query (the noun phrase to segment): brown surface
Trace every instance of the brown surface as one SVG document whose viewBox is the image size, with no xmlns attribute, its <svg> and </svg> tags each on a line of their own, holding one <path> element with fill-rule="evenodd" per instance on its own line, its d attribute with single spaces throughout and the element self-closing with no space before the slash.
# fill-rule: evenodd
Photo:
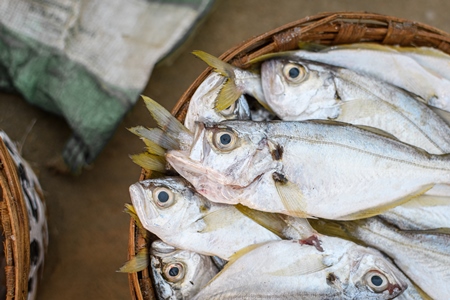
<svg viewBox="0 0 450 300">
<path fill-rule="evenodd" d="M 139 140 L 125 129 L 136 125 L 155 126 L 141 101 L 137 104 L 120 125 L 116 133 L 90 170 L 86 170 L 78 177 L 56 175 L 46 169 L 45 164 L 60 152 L 71 132 L 64 120 L 29 105 L 16 95 L 0 94 L 0 128 L 6 131 L 11 138 L 17 141 L 22 141 L 32 120 L 37 120 L 23 146 L 23 156 L 30 162 L 37 172 L 44 190 L 48 207 L 50 238 L 43 280 L 39 286 L 38 300 L 67 299 L 130 299 L 127 275 L 114 272 L 126 261 L 129 218 L 122 212 L 124 203 L 129 202 L 128 186 L 138 179 L 141 170 L 131 162 L 127 155 L 140 152 L 144 146 Z M 450 2 L 443 0 L 426 1 L 418 0 L 360 0 L 356 1 L 332 0 L 243 0 L 218 0 L 215 9 L 199 27 L 194 36 L 179 52 L 179 56 L 155 68 L 144 93 L 171 109 L 187 88 L 205 68 L 204 64 L 189 53 L 196 49 L 219 55 L 244 40 L 295 20 L 324 11 L 367 11 L 385 14 L 422 22 L 450 32 L 450 24 L 447 15 L 450 10 Z"/>
</svg>

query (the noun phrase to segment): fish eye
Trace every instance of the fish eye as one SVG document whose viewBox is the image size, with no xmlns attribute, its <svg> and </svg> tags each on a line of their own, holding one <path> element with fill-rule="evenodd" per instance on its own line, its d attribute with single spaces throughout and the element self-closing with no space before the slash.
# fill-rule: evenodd
<svg viewBox="0 0 450 300">
<path fill-rule="evenodd" d="M 368 286 L 375 292 L 381 292 L 387 289 L 389 285 L 389 282 L 386 276 L 376 271 L 369 271 L 365 276 L 365 280 Z"/>
<path fill-rule="evenodd" d="M 307 74 L 306 68 L 304 66 L 297 64 L 291 63 L 287 63 L 287 64 L 283 66 L 283 73 L 286 78 L 291 82 L 296 83 L 298 83 L 302 81 L 306 78 Z"/>
<path fill-rule="evenodd" d="M 153 198 L 156 203 L 159 207 L 165 208 L 170 206 L 172 205 L 174 201 L 174 197 L 173 192 L 169 189 L 165 187 L 157 187 L 153 192 Z"/>
<path fill-rule="evenodd" d="M 185 269 L 183 264 L 179 263 L 171 263 L 164 266 L 163 271 L 164 277 L 170 282 L 177 282 L 184 278 L 185 273 Z"/>
<path fill-rule="evenodd" d="M 215 133 L 213 138 L 214 144 L 218 149 L 227 151 L 228 150 L 232 150 L 234 147 L 236 143 L 237 139 L 235 133 L 229 130 L 225 129 L 226 130 L 222 130 Z"/>
<path fill-rule="evenodd" d="M 236 102 L 233 102 L 230 106 L 220 112 L 224 117 L 228 117 L 233 115 L 236 108 Z"/>
</svg>

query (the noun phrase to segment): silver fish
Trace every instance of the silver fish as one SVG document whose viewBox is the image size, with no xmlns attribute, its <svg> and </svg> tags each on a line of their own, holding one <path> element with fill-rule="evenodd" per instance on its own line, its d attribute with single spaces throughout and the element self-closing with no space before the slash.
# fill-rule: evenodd
<svg viewBox="0 0 450 300">
<path fill-rule="evenodd" d="M 347 69 L 301 60 L 295 57 L 288 58 L 272 59 L 261 63 L 261 79 L 266 103 L 283 120 L 331 119 L 352 124 L 375 127 L 393 135 L 404 142 L 422 148 L 430 153 L 437 154 L 450 153 L 450 127 L 433 111 L 410 94 L 387 83 L 368 77 Z"/>
<path fill-rule="evenodd" d="M 435 234 L 412 232 L 399 230 L 382 221 L 377 217 L 367 219 L 348 222 L 339 222 L 311 221 L 316 229 L 327 234 L 332 234 L 341 237 L 348 236 L 364 243 L 369 246 L 375 247 L 392 258 L 397 266 L 419 287 L 428 295 L 434 299 L 447 299 L 450 294 L 450 286 L 447 284 L 450 279 L 450 235 L 444 234 Z"/>
<path fill-rule="evenodd" d="M 407 287 L 404 276 L 376 250 L 359 246 L 354 243 L 340 239 L 323 236 L 321 239 L 324 251 L 320 252 L 314 247 L 297 243 L 292 241 L 281 241 L 269 242 L 251 248 L 248 252 L 240 253 L 203 289 L 192 299 L 199 300 L 206 299 L 210 300 L 215 299 L 393 299 L 404 291 Z"/>
<path fill-rule="evenodd" d="M 150 254 L 151 260 L 151 269 L 157 296 L 159 300 L 177 300 L 190 299 L 198 293 L 219 271 L 209 256 L 202 255 L 191 251 L 177 249 L 160 241 L 154 241 L 151 246 Z"/>
<path fill-rule="evenodd" d="M 225 121 L 218 124 L 199 126 L 190 151 L 167 151 L 166 158 L 176 171 L 193 184 L 197 191 L 213 201 L 232 204 L 240 203 L 254 209 L 303 217 L 311 216 L 331 219 L 350 220 L 376 215 L 426 192 L 436 184 L 450 184 L 450 155 L 432 155 L 420 149 L 393 139 L 344 123 L 321 121 L 289 122 L 274 121 L 268 122 Z"/>
<path fill-rule="evenodd" d="M 431 48 L 421 48 L 390 46 L 367 43 L 357 43 L 348 45 L 341 45 L 325 48 L 318 52 L 314 52 L 302 50 L 272 54 L 256 59 L 260 60 L 272 57 L 288 56 L 294 59 L 306 60 L 318 62 L 353 70 L 363 75 L 373 77 L 401 88 L 419 96 L 421 100 L 425 103 L 445 110 L 450 111 L 450 56 L 438 50 Z"/>
<path fill-rule="evenodd" d="M 198 193 L 181 177 L 165 177 L 138 182 L 130 186 L 130 194 L 133 205 L 142 224 L 145 228 L 156 235 L 165 242 L 178 248 L 194 251 L 204 255 L 217 256 L 227 261 L 235 252 L 252 244 L 273 240 L 281 240 L 279 236 L 259 225 L 241 213 L 233 206 L 215 203 L 209 201 Z"/>
<path fill-rule="evenodd" d="M 229 119 L 248 120 L 250 119 L 250 110 L 247 102 L 244 96 L 242 94 L 237 101 L 233 103 L 227 108 L 221 111 L 217 112 L 214 108 L 217 97 L 225 82 L 226 78 L 217 73 L 213 73 L 207 77 L 200 85 L 189 101 L 189 107 L 185 119 L 184 124 L 190 131 L 195 132 L 195 122 L 218 122 Z"/>
</svg>

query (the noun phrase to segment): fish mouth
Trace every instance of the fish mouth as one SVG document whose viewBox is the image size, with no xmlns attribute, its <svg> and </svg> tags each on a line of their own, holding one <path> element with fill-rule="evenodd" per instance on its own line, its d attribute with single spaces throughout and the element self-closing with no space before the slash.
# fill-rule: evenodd
<svg viewBox="0 0 450 300">
<path fill-rule="evenodd" d="M 230 185 L 229 179 L 221 173 L 212 169 L 207 168 L 200 163 L 189 158 L 188 154 L 182 151 L 176 150 L 171 150 L 166 153 L 166 159 L 170 164 L 181 176 L 185 178 L 195 186 L 198 186 L 198 183 L 208 181 L 223 185 Z"/>
<path fill-rule="evenodd" d="M 149 220 L 156 218 L 159 214 L 153 206 L 151 202 L 148 198 L 148 194 L 146 191 L 144 186 L 139 182 L 132 184 L 129 188 L 130 197 L 133 205 L 139 218 L 141 222 L 145 228 L 151 227 Z"/>
</svg>

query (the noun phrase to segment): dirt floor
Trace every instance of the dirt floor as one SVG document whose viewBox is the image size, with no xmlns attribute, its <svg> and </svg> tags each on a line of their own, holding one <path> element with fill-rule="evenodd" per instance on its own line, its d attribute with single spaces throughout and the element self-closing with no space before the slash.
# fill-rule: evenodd
<svg viewBox="0 0 450 300">
<path fill-rule="evenodd" d="M 140 168 L 132 163 L 128 155 L 142 151 L 143 143 L 125 129 L 136 125 L 155 126 L 141 100 L 125 118 L 112 139 L 90 169 L 84 171 L 82 175 L 77 177 L 54 174 L 46 168 L 46 163 L 60 152 L 70 135 L 70 130 L 64 120 L 27 104 L 19 95 L 0 93 L 0 127 L 13 139 L 23 143 L 23 156 L 30 162 L 37 172 L 46 195 L 50 238 L 43 279 L 40 284 L 38 300 L 69 299 L 130 299 L 127 275 L 114 272 L 126 261 L 129 217 L 122 212 L 124 203 L 129 203 L 128 186 L 138 180 Z M 166 108 L 171 109 L 182 94 L 193 81 L 205 68 L 205 64 L 190 54 L 192 50 L 199 49 L 218 56 L 231 47 L 251 37 L 292 21 L 324 11 L 368 11 L 406 18 L 428 24 L 449 32 L 448 13 L 450 9 L 450 2 L 445 0 L 357 0 L 227 0 L 218 0 L 211 12 L 175 56 L 156 67 L 143 93 L 162 103 Z M 26 137 L 27 128 L 35 122 L 30 132 Z"/>
</svg>

